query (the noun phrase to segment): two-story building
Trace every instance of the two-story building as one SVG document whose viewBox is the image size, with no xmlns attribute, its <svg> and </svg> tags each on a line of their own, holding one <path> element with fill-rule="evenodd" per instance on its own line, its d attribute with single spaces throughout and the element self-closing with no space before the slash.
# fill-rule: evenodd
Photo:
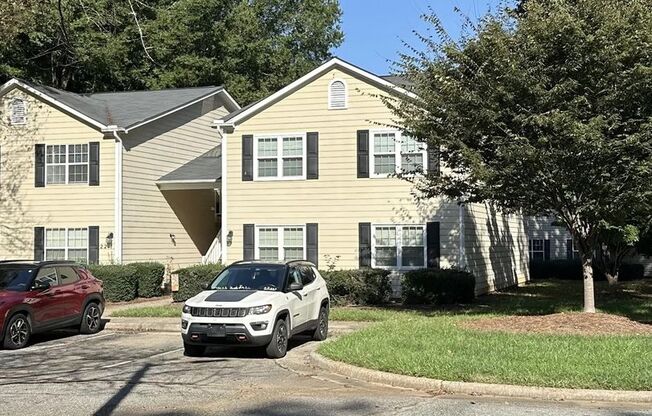
<svg viewBox="0 0 652 416">
<path fill-rule="evenodd" d="M 395 173 L 422 169 L 439 173 L 438 153 L 400 132 L 382 98 L 412 94 L 391 77 L 379 77 L 335 57 L 269 97 L 241 109 L 222 88 L 214 88 L 107 94 L 77 95 L 13 81 L 1 88 L 8 109 L 16 97 L 27 103 L 26 114 L 34 114 L 38 133 L 16 141 L 3 134 L 2 160 L 16 156 L 6 145 L 19 142 L 26 176 L 20 183 L 19 211 L 7 212 L 1 223 L 16 222 L 14 234 L 22 236 L 22 247 L 0 230 L 0 257 L 64 256 L 85 260 L 74 249 L 88 245 L 88 261 L 117 261 L 156 260 L 180 265 L 212 261 L 231 262 L 242 259 L 284 260 L 306 258 L 324 268 L 379 267 L 399 271 L 429 267 L 456 267 L 469 269 L 477 276 L 477 292 L 485 292 L 527 280 L 528 241 L 522 216 L 506 215 L 485 204 L 464 204 L 439 198 L 421 199 L 412 183 L 396 177 Z M 94 127 L 73 111 L 85 108 L 90 100 L 98 101 L 98 125 Z M 87 160 L 88 180 L 76 182 L 76 160 Z M 41 168 L 45 173 L 44 187 L 33 181 Z M 38 145 L 44 145 L 45 163 L 40 163 Z M 61 170 L 66 183 L 51 183 Z M 99 186 L 89 179 L 99 175 Z M 57 161 L 66 168 L 54 168 Z M 58 100 L 70 105 L 63 109 Z"/>
</svg>

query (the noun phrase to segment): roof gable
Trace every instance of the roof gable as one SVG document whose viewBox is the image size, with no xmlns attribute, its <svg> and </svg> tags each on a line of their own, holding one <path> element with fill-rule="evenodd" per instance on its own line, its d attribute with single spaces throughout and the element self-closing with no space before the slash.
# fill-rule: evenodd
<svg viewBox="0 0 652 416">
<path fill-rule="evenodd" d="M 278 91 L 263 99 L 239 110 L 231 113 L 222 119 L 216 120 L 216 124 L 238 124 L 269 107 L 303 87 L 309 84 L 330 70 L 336 68 L 353 74 L 368 83 L 390 92 L 407 96 L 412 98 L 416 97 L 413 93 L 394 83 L 400 77 L 381 77 L 358 67 L 339 58 L 332 58 L 332 59 Z"/>
</svg>

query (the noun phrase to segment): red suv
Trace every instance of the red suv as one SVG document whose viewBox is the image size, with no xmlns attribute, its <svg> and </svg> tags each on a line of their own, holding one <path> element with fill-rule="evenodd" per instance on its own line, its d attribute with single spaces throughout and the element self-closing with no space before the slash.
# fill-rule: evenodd
<svg viewBox="0 0 652 416">
<path fill-rule="evenodd" d="M 32 334 L 60 328 L 78 326 L 83 334 L 91 334 L 100 331 L 102 313 L 104 309 L 104 302 L 102 282 L 91 275 L 89 271 L 74 262 L 60 261 L 30 262 L 22 261 L 0 261 L 0 339 L 6 349 L 18 349 L 26 346 Z"/>
</svg>

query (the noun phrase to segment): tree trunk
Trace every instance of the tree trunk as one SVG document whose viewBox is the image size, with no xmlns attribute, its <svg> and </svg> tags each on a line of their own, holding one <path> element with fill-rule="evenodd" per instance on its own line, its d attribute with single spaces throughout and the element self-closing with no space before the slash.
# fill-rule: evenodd
<svg viewBox="0 0 652 416">
<path fill-rule="evenodd" d="M 593 274 L 592 262 L 592 258 L 591 254 L 588 255 L 582 252 L 582 260 L 584 295 L 584 313 L 596 313 L 595 304 L 595 296 Z"/>
</svg>

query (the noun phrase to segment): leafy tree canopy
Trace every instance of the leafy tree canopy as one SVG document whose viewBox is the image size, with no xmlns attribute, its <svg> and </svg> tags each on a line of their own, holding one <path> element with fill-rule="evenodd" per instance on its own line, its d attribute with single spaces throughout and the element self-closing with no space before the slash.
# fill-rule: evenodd
<svg viewBox="0 0 652 416">
<path fill-rule="evenodd" d="M 429 175 L 422 188 L 426 193 L 470 201 L 490 201 L 509 211 L 555 215 L 566 225 L 577 242 L 584 261 L 585 279 L 585 310 L 594 311 L 591 269 L 591 256 L 598 243 L 600 230 L 607 225 L 620 225 L 622 218 L 630 218 L 644 210 L 649 219 L 652 196 L 652 4 L 649 0 L 527 0 L 521 13 L 506 9 L 497 14 L 486 16 L 471 34 L 459 41 L 448 38 L 436 16 L 426 17 L 435 27 L 436 37 L 423 36 L 427 50 L 404 56 L 401 65 L 419 98 L 389 103 L 407 132 L 441 148 L 441 160 L 447 167 L 440 176 Z"/>
<path fill-rule="evenodd" d="M 338 0 L 7 0 L 0 3 L 0 82 L 14 76 L 76 92 L 168 88 L 216 84 L 224 84 L 239 101 L 245 104 L 263 97 L 287 84 L 320 64 L 330 56 L 329 49 L 340 44 L 343 38 L 340 23 L 341 12 Z"/>
</svg>

